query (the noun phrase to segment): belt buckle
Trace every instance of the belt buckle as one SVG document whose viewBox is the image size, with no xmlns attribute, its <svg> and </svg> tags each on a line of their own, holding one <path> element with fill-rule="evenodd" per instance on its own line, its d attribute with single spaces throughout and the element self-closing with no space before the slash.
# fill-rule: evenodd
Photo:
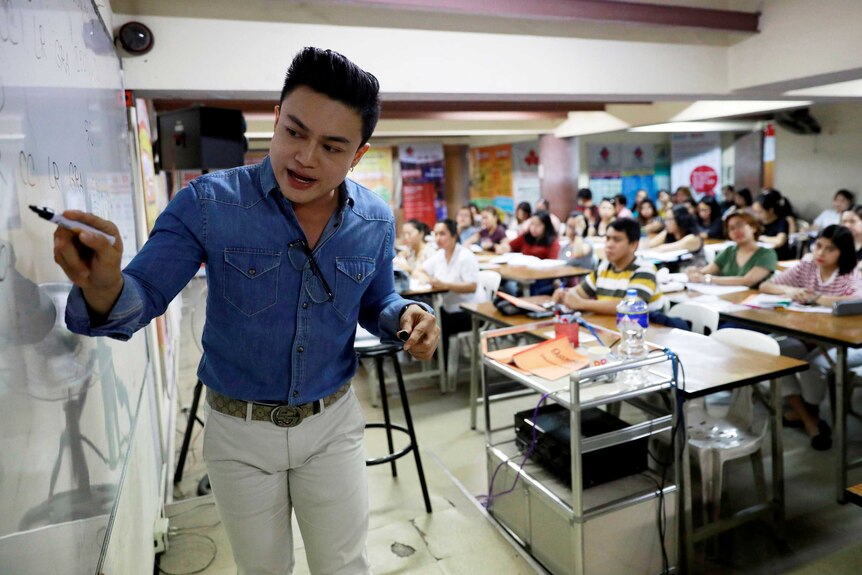
<svg viewBox="0 0 862 575">
<path fill-rule="evenodd" d="M 274 408 L 271 413 L 271 421 L 276 425 L 280 427 L 293 427 L 299 424 L 303 419 L 303 415 L 301 411 L 297 406 L 285 405 L 281 405 Z"/>
</svg>

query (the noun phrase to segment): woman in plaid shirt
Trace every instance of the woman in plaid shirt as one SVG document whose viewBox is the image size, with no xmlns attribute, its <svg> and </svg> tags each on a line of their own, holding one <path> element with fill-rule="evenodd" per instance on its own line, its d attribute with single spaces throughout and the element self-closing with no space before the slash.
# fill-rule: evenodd
<svg viewBox="0 0 862 575">
<path fill-rule="evenodd" d="M 779 274 L 761 285 L 760 290 L 771 294 L 788 295 L 796 302 L 812 305 L 830 306 L 837 301 L 849 299 L 862 299 L 862 278 L 856 268 L 856 257 L 852 232 L 843 226 L 832 225 L 825 228 L 817 238 L 812 249 L 812 259 L 803 261 L 793 268 Z M 818 407 L 824 398 L 826 387 L 826 380 L 835 358 L 835 351 L 830 351 L 831 360 L 826 358 L 819 349 L 814 349 L 806 358 L 813 368 L 800 374 L 798 384 L 795 378 L 783 388 L 793 412 L 784 419 L 789 426 L 803 427 L 811 438 L 811 444 L 814 449 L 825 450 L 831 447 L 831 428 L 818 417 Z M 862 350 L 849 349 L 847 357 L 850 368 L 862 365 Z"/>
</svg>

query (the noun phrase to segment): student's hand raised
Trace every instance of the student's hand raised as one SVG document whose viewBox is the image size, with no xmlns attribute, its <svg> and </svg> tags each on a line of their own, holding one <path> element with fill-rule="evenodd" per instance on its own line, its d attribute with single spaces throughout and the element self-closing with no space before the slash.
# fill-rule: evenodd
<svg viewBox="0 0 862 575">
<path fill-rule="evenodd" d="M 425 311 L 419 305 L 411 305 L 406 309 L 401 317 L 400 330 L 407 332 L 408 336 L 404 344 L 403 349 L 419 360 L 431 360 L 437 347 L 440 335 L 440 329 L 433 315 Z"/>
<path fill-rule="evenodd" d="M 91 214 L 75 210 L 68 210 L 63 213 L 64 217 L 87 224 L 114 237 L 115 241 L 114 246 L 103 236 L 89 232 L 78 232 L 59 227 L 54 232 L 54 259 L 71 281 L 82 289 L 88 304 L 93 311 L 106 315 L 113 306 L 122 290 L 123 284 L 121 265 L 123 247 L 119 231 L 115 224 Z"/>
</svg>

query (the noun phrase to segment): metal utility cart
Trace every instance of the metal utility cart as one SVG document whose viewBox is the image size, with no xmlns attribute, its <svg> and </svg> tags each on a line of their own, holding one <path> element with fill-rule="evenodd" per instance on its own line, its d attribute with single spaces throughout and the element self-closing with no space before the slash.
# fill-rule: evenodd
<svg viewBox="0 0 862 575">
<path fill-rule="evenodd" d="M 646 358 L 586 368 L 554 381 L 546 380 L 490 358 L 486 355 L 489 340 L 508 335 L 535 335 L 553 324 L 548 321 L 489 331 L 482 334 L 482 378 L 486 368 L 502 373 L 538 394 L 568 410 L 570 430 L 571 482 L 566 482 L 531 460 L 526 460 L 516 444 L 512 424 L 493 430 L 486 396 L 486 451 L 490 488 L 486 504 L 491 515 L 507 532 L 551 573 L 586 575 L 652 575 L 664 572 L 676 572 L 677 518 L 679 514 L 679 466 L 672 465 L 683 440 L 669 441 L 675 432 L 679 402 L 676 392 L 677 359 L 672 352 L 652 346 Z M 666 449 L 663 456 L 650 455 L 652 468 L 658 459 L 666 467 L 661 471 L 649 470 L 584 489 L 583 454 L 634 441 L 647 440 L 658 434 L 664 434 L 673 449 Z M 646 417 L 641 421 L 618 430 L 582 438 L 582 413 L 587 409 L 601 407 L 614 413 L 620 401 L 633 405 Z M 628 370 L 639 370 L 642 384 L 614 384 L 613 377 Z"/>
</svg>

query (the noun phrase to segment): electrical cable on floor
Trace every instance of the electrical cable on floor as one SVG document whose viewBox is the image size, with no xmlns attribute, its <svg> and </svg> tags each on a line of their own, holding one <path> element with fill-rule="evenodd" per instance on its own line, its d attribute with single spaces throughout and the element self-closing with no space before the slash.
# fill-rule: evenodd
<svg viewBox="0 0 862 575">
<path fill-rule="evenodd" d="M 532 418 L 532 428 L 531 441 L 523 456 L 517 473 L 511 487 L 508 490 L 494 494 L 493 489 L 496 476 L 500 469 L 510 461 L 510 459 L 502 461 L 495 469 L 489 481 L 488 491 L 487 495 L 480 495 L 476 497 L 486 509 L 492 505 L 495 498 L 508 494 L 514 491 L 519 479 L 524 466 L 536 447 L 538 442 L 538 427 L 536 423 L 539 409 L 550 395 L 558 393 L 558 391 L 543 394 L 535 407 Z"/>
<path fill-rule="evenodd" d="M 209 501 L 211 502 L 202 503 L 174 514 L 169 517 L 169 520 L 172 521 L 176 518 L 188 513 L 192 512 L 205 507 L 215 507 L 215 501 Z M 170 531 L 174 531 L 179 532 L 192 529 L 216 528 L 221 523 L 220 520 L 212 524 L 204 525 L 199 525 L 176 527 L 171 527 Z"/>
<path fill-rule="evenodd" d="M 210 567 L 214 562 L 216 558 L 218 549 L 214 540 L 209 536 L 197 533 L 177 533 L 174 538 L 189 537 L 197 537 L 208 541 L 212 549 L 212 555 L 208 562 L 202 567 L 196 570 L 181 572 L 174 572 L 168 571 L 161 567 L 158 557 L 155 562 L 160 573 L 164 573 L 166 575 L 193 575 L 201 573 Z"/>
</svg>

